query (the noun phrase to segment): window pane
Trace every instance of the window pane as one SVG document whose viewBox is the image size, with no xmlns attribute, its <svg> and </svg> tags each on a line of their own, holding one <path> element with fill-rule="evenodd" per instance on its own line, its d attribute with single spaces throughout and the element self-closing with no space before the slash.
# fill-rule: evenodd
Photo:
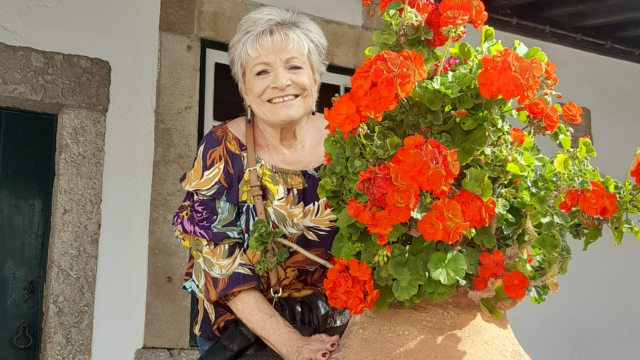
<svg viewBox="0 0 640 360">
<path fill-rule="evenodd" d="M 331 100 L 336 94 L 340 95 L 340 86 L 338 85 L 325 83 L 321 83 L 316 109 L 317 111 L 322 113 L 325 107 L 330 109 L 332 106 Z"/>
<path fill-rule="evenodd" d="M 230 68 L 228 65 L 220 63 L 215 63 L 214 89 L 213 108 L 213 118 L 218 121 L 227 121 L 239 117 L 245 113 L 242 96 L 241 97 L 236 83 L 231 74 Z"/>
</svg>

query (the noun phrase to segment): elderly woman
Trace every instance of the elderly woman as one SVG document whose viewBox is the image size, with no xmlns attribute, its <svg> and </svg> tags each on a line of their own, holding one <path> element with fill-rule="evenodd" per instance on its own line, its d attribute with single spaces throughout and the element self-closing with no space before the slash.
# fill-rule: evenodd
<svg viewBox="0 0 640 360">
<path fill-rule="evenodd" d="M 248 250 L 249 232 L 256 217 L 247 172 L 247 125 L 253 128 L 257 165 L 268 223 L 283 231 L 287 239 L 326 260 L 338 228 L 326 200 L 318 197 L 317 190 L 319 180 L 317 172 L 324 161 L 323 141 L 327 134 L 323 117 L 314 111 L 322 74 L 326 71 L 326 40 L 320 28 L 313 21 L 294 11 L 264 7 L 249 14 L 243 18 L 229 47 L 230 66 L 246 105 L 249 114 L 213 128 L 202 140 L 192 169 L 182 176 L 181 183 L 188 194 L 174 218 L 174 228 L 182 243 L 191 249 L 184 287 L 198 296 L 199 303 L 193 330 L 198 337 L 201 354 L 210 346 L 224 341 L 218 341 L 240 321 L 272 349 L 273 358 L 327 360 L 338 346 L 339 335 L 318 334 L 308 337 L 303 336 L 278 314 L 272 306 L 268 275 L 261 277 L 257 275 L 254 265 L 258 255 Z M 293 250 L 289 259 L 277 268 L 283 297 L 298 298 L 321 292 L 325 269 Z"/>
</svg>

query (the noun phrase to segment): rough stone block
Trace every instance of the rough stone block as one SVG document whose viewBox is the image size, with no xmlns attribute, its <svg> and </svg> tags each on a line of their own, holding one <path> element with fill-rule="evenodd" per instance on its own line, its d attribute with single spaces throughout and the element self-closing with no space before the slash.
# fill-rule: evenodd
<svg viewBox="0 0 640 360">
<path fill-rule="evenodd" d="M 197 1 L 193 0 L 162 0 L 160 12 L 160 30 L 166 31 L 182 35 L 193 35 L 195 31 L 195 25 Z"/>
<path fill-rule="evenodd" d="M 164 349 L 150 349 L 144 348 L 136 351 L 135 355 L 134 360 L 196 360 L 199 355 L 197 350 Z"/>
<path fill-rule="evenodd" d="M 161 31 L 160 36 L 161 53 L 160 58 L 160 72 L 157 85 L 158 91 L 155 131 L 155 144 L 149 236 L 147 297 L 144 346 L 158 348 L 188 348 L 190 303 L 190 295 L 180 288 L 188 258 L 188 250 L 176 240 L 171 224 L 173 215 L 182 201 L 184 194 L 178 180 L 190 167 L 196 152 L 198 115 L 200 46 L 197 39 Z"/>
<path fill-rule="evenodd" d="M 106 112 L 109 104 L 110 66 L 106 61 L 89 57 L 42 51 L 31 48 L 12 46 L 0 42 L 0 106 L 13 107 L 29 110 L 53 113 L 57 113 L 65 106 L 90 109 Z"/>
</svg>

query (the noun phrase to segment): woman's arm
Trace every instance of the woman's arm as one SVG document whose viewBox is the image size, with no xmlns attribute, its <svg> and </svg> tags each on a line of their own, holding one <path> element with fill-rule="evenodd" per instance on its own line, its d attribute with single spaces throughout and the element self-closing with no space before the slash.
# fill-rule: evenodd
<svg viewBox="0 0 640 360">
<path fill-rule="evenodd" d="M 310 337 L 304 337 L 284 319 L 283 319 L 259 291 L 254 289 L 249 289 L 241 292 L 227 303 L 239 319 L 243 321 L 251 331 L 257 335 L 270 347 L 286 360 L 325 360 L 330 357 L 330 353 L 337 349 L 339 339 L 338 335 L 331 337 L 325 334 L 321 334 Z"/>
</svg>

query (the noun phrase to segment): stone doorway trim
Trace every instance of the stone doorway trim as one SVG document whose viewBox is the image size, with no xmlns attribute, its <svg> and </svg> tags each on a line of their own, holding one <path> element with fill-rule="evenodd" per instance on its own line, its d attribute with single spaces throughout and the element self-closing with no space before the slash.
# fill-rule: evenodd
<svg viewBox="0 0 640 360">
<path fill-rule="evenodd" d="M 56 114 L 58 118 L 55 163 L 55 176 L 52 194 L 52 209 L 43 304 L 43 322 L 40 337 L 40 360 L 68 358 L 90 360 L 93 328 L 94 302 L 100 225 L 106 113 L 108 108 L 111 69 L 107 61 L 82 56 L 43 51 L 0 43 L 0 107 Z"/>
</svg>

